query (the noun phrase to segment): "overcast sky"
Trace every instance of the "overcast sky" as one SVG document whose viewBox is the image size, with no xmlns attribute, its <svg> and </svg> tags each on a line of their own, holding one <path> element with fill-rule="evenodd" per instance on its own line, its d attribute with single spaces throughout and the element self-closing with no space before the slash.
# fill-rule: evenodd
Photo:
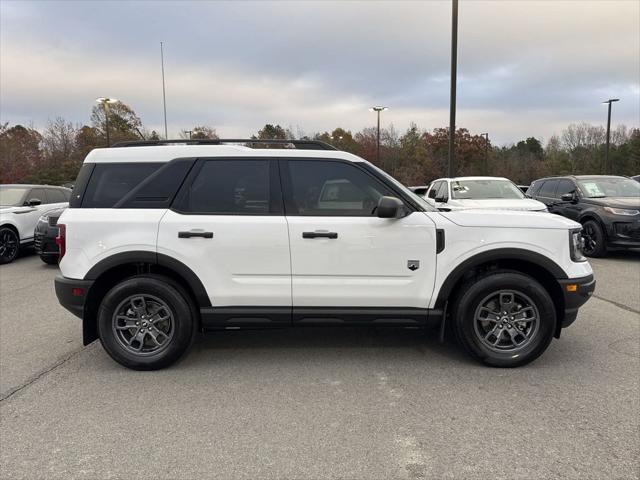
<svg viewBox="0 0 640 480">
<path fill-rule="evenodd" d="M 169 137 L 176 137 L 180 129 L 202 124 L 214 127 L 222 137 L 250 136 L 266 123 L 278 123 L 309 134 L 339 126 L 356 131 L 375 124 L 375 117 L 367 108 L 377 103 L 390 106 L 382 121 L 404 131 L 412 120 L 427 129 L 448 126 L 451 1 L 412 1 L 186 2 L 14 1 L 0 0 L 0 121 L 45 127 L 48 119 L 61 116 L 75 123 L 87 123 L 96 96 L 112 96 L 132 106 L 147 128 L 163 131 L 159 41 L 164 41 Z M 614 96 L 622 100 L 614 106 L 613 125 L 640 126 L 640 0 L 571 1 L 461 0 L 459 14 L 458 125 L 477 133 L 488 131 L 494 142 L 504 144 L 532 135 L 545 140 L 571 122 L 606 123 L 606 107 L 599 102 Z"/>
</svg>

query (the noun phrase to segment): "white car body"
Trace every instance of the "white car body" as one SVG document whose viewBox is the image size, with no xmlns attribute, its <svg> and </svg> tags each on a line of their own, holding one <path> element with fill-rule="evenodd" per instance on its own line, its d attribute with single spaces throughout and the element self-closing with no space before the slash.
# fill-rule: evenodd
<svg viewBox="0 0 640 480">
<path fill-rule="evenodd" d="M 503 177 L 485 177 L 478 176 L 472 177 L 441 178 L 433 181 L 430 185 L 424 197 L 427 202 L 436 208 L 447 211 L 456 210 L 479 209 L 502 210 L 513 210 L 547 212 L 546 206 L 541 202 L 522 196 L 522 198 L 496 198 L 474 199 L 454 198 L 455 194 L 452 188 L 452 183 L 459 181 L 476 180 L 513 182 Z M 446 184 L 446 195 L 443 202 L 436 202 L 435 197 L 441 183 Z M 513 185 L 516 189 L 520 190 L 514 183 Z"/>
<path fill-rule="evenodd" d="M 62 305 L 83 319 L 84 343 L 89 343 L 98 337 L 96 312 L 102 297 L 121 276 L 147 274 L 169 276 L 189 291 L 200 314 L 201 329 L 350 324 L 423 325 L 430 318 L 446 318 L 447 304 L 456 294 L 459 284 L 473 268 L 528 268 L 543 281 L 550 281 L 559 309 L 563 309 L 563 282 L 575 281 L 592 289 L 594 284 L 590 263 L 577 255 L 576 233 L 581 224 L 549 213 L 483 210 L 438 212 L 384 172 L 355 155 L 335 150 L 259 149 L 226 145 L 161 145 L 93 150 L 87 157 L 75 188 L 77 193 L 58 221 L 61 233 L 61 277 L 56 278 L 56 292 Z M 258 209 L 244 214 L 202 211 L 197 199 L 204 193 L 214 199 L 228 184 L 214 185 L 198 178 L 222 178 L 251 164 L 267 165 L 268 175 L 243 178 L 229 187 L 235 207 Z M 157 171 L 108 204 L 97 206 L 95 192 L 107 190 L 95 172 L 123 171 L 158 162 Z M 155 180 L 183 162 L 189 166 L 162 207 L 143 199 L 161 197 L 142 193 L 160 183 Z M 269 178 L 271 195 L 281 199 L 274 204 L 251 195 L 253 178 L 265 183 Z M 556 334 L 575 319 L 577 307 L 559 311 Z M 371 210 L 367 195 L 368 189 L 385 191 Z M 308 172 L 321 171 L 338 172 L 333 176 L 293 176 L 300 169 Z M 397 215 L 385 217 L 383 199 L 394 204 Z M 205 169 L 222 169 L 217 177 L 204 175 Z M 352 183 L 342 198 L 337 191 L 347 181 Z M 353 193 L 355 185 L 364 193 L 360 202 Z M 582 291 L 583 304 L 591 293 Z"/>
<path fill-rule="evenodd" d="M 28 190 L 20 203 L 26 203 L 33 198 L 37 198 L 43 203 L 36 205 L 0 206 L 0 227 L 9 225 L 17 231 L 21 245 L 25 245 L 33 242 L 34 236 L 34 230 L 39 218 L 49 212 L 67 206 L 68 202 L 60 202 L 55 198 L 50 199 L 46 196 L 48 190 L 58 190 L 64 192 L 67 199 L 70 195 L 71 191 L 67 188 L 44 185 L 4 185 L 1 187 L 9 187 L 24 188 Z M 38 192 L 45 190 L 44 196 Z"/>
</svg>

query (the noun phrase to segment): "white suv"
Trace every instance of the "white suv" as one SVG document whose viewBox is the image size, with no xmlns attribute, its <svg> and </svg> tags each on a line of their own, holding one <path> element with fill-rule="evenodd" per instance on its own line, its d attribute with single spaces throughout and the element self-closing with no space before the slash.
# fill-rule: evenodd
<svg viewBox="0 0 640 480">
<path fill-rule="evenodd" d="M 380 169 L 358 157 L 314 141 L 252 141 L 204 141 L 154 142 L 91 151 L 80 171 L 69 207 L 58 220 L 61 274 L 54 283 L 60 303 L 83 320 L 84 344 L 99 338 L 107 352 L 119 363 L 134 369 L 159 369 L 172 363 L 186 351 L 197 331 L 221 329 L 276 328 L 295 326 L 428 326 L 451 327 L 464 349 L 488 365 L 508 367 L 522 365 L 538 357 L 560 331 L 574 321 L 579 307 L 590 297 L 595 285 L 592 269 L 579 250 L 580 224 L 556 215 L 524 212 L 438 212 Z M 248 148 L 251 143 L 283 143 L 297 148 Z"/>
<path fill-rule="evenodd" d="M 458 177 L 456 178 L 441 178 L 433 181 L 424 195 L 429 204 L 441 210 L 449 211 L 453 210 L 470 209 L 516 210 L 547 212 L 547 206 L 542 202 L 525 197 L 521 189 L 509 179 L 502 177 Z"/>
</svg>

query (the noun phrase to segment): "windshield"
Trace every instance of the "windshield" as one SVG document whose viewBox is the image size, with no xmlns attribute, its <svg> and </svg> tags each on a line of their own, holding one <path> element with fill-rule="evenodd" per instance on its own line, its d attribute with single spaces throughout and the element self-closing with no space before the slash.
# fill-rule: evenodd
<svg viewBox="0 0 640 480">
<path fill-rule="evenodd" d="M 455 199 L 521 199 L 525 197 L 522 191 L 514 184 L 507 180 L 480 179 L 476 180 L 465 180 L 457 181 L 455 180 L 451 182 L 452 197 Z"/>
<path fill-rule="evenodd" d="M 0 206 L 18 206 L 22 205 L 22 200 L 24 196 L 28 189 L 23 187 L 18 187 L 0 186 Z"/>
<path fill-rule="evenodd" d="M 621 197 L 640 197 L 640 183 L 630 179 L 622 177 L 603 177 L 605 178 L 584 179 L 578 181 L 579 186 L 585 197 L 590 198 Z"/>
</svg>

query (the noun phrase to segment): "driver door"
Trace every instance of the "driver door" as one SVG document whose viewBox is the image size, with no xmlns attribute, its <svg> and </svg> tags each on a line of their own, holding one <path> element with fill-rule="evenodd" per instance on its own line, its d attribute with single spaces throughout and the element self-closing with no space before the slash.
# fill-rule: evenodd
<svg viewBox="0 0 640 480">
<path fill-rule="evenodd" d="M 281 160 L 286 213 L 291 248 L 293 320 L 299 323 L 325 323 L 402 322 L 402 308 L 426 309 L 433 289 L 435 270 L 436 241 L 435 224 L 421 212 L 412 212 L 402 218 L 378 218 L 374 212 L 381 196 L 397 196 L 392 189 L 371 173 L 352 162 L 319 159 L 309 160 Z M 423 312 L 413 311 L 417 318 L 427 320 Z"/>
</svg>

